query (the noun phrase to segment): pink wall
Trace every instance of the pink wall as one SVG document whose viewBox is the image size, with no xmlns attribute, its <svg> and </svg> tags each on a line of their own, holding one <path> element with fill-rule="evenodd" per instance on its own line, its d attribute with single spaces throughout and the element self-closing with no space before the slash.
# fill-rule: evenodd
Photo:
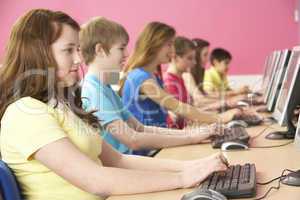
<svg viewBox="0 0 300 200">
<path fill-rule="evenodd" d="M 293 19 L 293 14 L 296 7 L 296 0 L 77 0 L 50 0 L 46 1 L 34 0 L 0 0 L 0 61 L 3 56 L 4 48 L 6 42 L 12 25 L 18 16 L 22 14 L 26 11 L 33 8 L 46 8 L 60 10 L 67 12 L 81 23 L 93 16 L 101 15 L 119 22 L 126 27 L 131 37 L 131 41 L 129 45 L 131 49 L 138 33 L 144 24 L 153 20 L 158 20 L 174 26 L 180 35 L 184 35 L 190 37 L 199 37 L 204 38 L 210 41 L 213 47 L 219 46 L 229 49 L 233 55 L 233 60 L 230 70 L 232 74 L 255 74 L 262 73 L 262 67 L 266 55 L 272 50 L 277 49 L 290 48 L 297 44 L 298 38 L 298 25 Z"/>
</svg>

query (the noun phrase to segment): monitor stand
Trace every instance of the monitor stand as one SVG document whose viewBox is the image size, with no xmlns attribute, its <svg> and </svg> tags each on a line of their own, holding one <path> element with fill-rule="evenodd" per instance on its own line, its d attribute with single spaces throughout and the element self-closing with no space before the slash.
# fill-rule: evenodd
<svg viewBox="0 0 300 200">
<path fill-rule="evenodd" d="M 282 179 L 281 180 L 282 183 L 290 186 L 296 186 L 300 187 L 300 170 L 297 170 L 299 171 L 288 173 L 290 174 L 286 175 L 286 177 Z"/>
<path fill-rule="evenodd" d="M 285 131 L 278 131 L 272 132 L 265 136 L 266 139 L 275 140 L 282 140 L 293 139 L 295 138 L 296 128 L 293 123 L 291 119 L 288 116 L 287 118 L 287 129 L 289 130 Z"/>
<path fill-rule="evenodd" d="M 294 139 L 295 135 L 293 134 L 291 134 L 287 131 L 277 131 L 275 132 L 270 133 L 264 138 L 272 140 L 281 140 Z"/>
</svg>

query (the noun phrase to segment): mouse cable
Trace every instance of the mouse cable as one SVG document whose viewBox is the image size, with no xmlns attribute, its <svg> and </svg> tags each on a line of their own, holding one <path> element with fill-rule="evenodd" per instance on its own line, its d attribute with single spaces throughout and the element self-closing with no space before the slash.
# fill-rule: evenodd
<svg viewBox="0 0 300 200">
<path fill-rule="evenodd" d="M 262 135 L 266 130 L 270 128 L 273 129 L 272 125 L 267 125 L 264 129 L 254 136 L 250 138 L 252 139 L 250 140 L 253 140 Z"/>
<path fill-rule="evenodd" d="M 272 148 L 285 146 L 290 144 L 294 142 L 293 140 L 279 145 L 262 146 L 258 146 L 250 147 L 251 148 Z"/>
<path fill-rule="evenodd" d="M 295 172 L 289 169 L 284 169 L 281 174 L 281 176 L 276 178 L 276 179 L 271 180 L 271 182 L 269 181 L 270 183 L 274 181 L 275 180 L 279 179 L 278 184 L 275 188 L 275 186 L 270 187 L 266 193 L 261 197 L 254 199 L 255 200 L 260 200 L 265 198 L 270 193 L 272 189 L 278 190 L 280 189 L 282 177 L 285 177 L 285 175 L 284 175 L 286 171 L 291 172 Z"/>
</svg>

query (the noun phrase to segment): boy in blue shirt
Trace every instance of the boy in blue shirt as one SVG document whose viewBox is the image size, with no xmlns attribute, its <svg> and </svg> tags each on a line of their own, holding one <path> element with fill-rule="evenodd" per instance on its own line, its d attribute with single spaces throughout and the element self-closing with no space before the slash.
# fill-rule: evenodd
<svg viewBox="0 0 300 200">
<path fill-rule="evenodd" d="M 200 128 L 193 128 L 186 130 L 177 130 L 150 126 L 146 126 L 141 123 L 124 107 L 120 98 L 112 89 L 110 85 L 113 73 L 120 71 L 125 62 L 128 55 L 126 48 L 129 38 L 125 29 L 119 24 L 104 18 L 94 18 L 82 27 L 80 34 L 80 43 L 82 55 L 88 67 L 88 71 L 83 81 L 82 90 L 83 103 L 86 110 L 95 110 L 95 114 L 98 118 L 104 130 L 103 138 L 121 153 L 147 155 L 150 150 L 174 146 L 200 143 L 216 133 L 214 125 Z"/>
</svg>

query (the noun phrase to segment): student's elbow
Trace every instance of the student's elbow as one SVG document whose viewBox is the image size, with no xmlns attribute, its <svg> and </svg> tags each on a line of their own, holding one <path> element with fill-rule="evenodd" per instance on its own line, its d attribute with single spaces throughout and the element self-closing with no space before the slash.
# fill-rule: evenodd
<svg viewBox="0 0 300 200">
<path fill-rule="evenodd" d="M 141 148 L 141 146 L 137 140 L 131 140 L 127 142 L 127 146 L 132 150 L 137 151 L 135 150 L 140 150 Z"/>
<path fill-rule="evenodd" d="M 112 191 L 108 188 L 106 187 L 102 187 L 96 184 L 92 184 L 89 188 L 87 192 L 94 195 L 98 196 L 104 199 L 105 199 L 112 195 Z"/>
</svg>

